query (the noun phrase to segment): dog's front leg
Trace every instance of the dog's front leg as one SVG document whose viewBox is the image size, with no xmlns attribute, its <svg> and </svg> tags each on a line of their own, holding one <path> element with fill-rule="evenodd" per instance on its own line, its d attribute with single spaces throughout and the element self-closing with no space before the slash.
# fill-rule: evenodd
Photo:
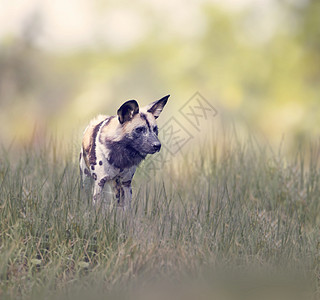
<svg viewBox="0 0 320 300">
<path fill-rule="evenodd" d="M 132 195 L 131 180 L 127 180 L 129 181 L 123 181 L 122 184 L 123 194 L 123 198 L 124 206 L 129 208 L 131 207 Z"/>
<path fill-rule="evenodd" d="M 93 196 L 93 205 L 97 205 L 97 204 L 101 203 L 102 189 L 104 188 L 100 186 L 99 187 L 98 183 L 95 182 Z"/>
<path fill-rule="evenodd" d="M 114 180 L 112 185 L 114 194 L 115 196 L 115 200 L 117 201 L 117 205 L 125 209 L 130 208 L 131 204 L 132 197 L 131 180 L 127 181 L 121 181 L 121 177 L 120 179 L 119 177 Z"/>
<path fill-rule="evenodd" d="M 108 178 L 110 177 L 106 176 L 102 178 L 99 178 L 95 177 L 95 182 L 93 196 L 93 205 L 96 205 L 102 202 L 102 191 L 106 182 L 110 179 Z"/>
<path fill-rule="evenodd" d="M 114 195 L 116 201 L 118 206 L 120 207 L 124 207 L 124 192 L 121 181 L 120 177 L 116 177 L 112 182 L 112 187 Z"/>
</svg>

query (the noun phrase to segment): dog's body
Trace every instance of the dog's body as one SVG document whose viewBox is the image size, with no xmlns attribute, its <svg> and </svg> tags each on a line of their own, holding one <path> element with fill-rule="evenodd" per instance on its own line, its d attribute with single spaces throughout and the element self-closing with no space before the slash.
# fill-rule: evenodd
<svg viewBox="0 0 320 300">
<path fill-rule="evenodd" d="M 122 207 L 127 207 L 131 205 L 132 194 L 131 181 L 137 167 L 147 154 L 152 154 L 160 150 L 161 146 L 160 142 L 157 136 L 158 132 L 156 121 L 168 99 L 169 95 L 157 101 L 156 101 L 141 109 L 139 109 L 138 103 L 134 100 L 126 101 L 119 109 L 116 116 L 106 116 L 100 115 L 91 121 L 84 133 L 80 155 L 80 171 L 82 182 L 87 178 L 93 177 L 94 181 L 94 188 L 93 203 L 95 204 L 101 200 L 101 192 L 106 182 L 111 183 L 118 205 Z"/>
</svg>

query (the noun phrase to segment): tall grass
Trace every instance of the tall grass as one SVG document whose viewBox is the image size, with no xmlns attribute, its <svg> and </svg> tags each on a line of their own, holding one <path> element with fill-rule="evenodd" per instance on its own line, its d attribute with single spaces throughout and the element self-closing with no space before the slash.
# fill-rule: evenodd
<svg viewBox="0 0 320 300">
<path fill-rule="evenodd" d="M 308 280 L 312 290 L 316 295 L 319 291 L 320 261 L 319 206 L 320 184 L 320 145 L 299 150 L 289 159 L 281 153 L 276 153 L 250 139 L 244 143 L 232 138 L 223 142 L 221 146 L 207 145 L 196 153 L 187 154 L 173 165 L 167 165 L 151 180 L 145 180 L 143 172 L 138 171 L 133 182 L 134 192 L 131 211 L 123 212 L 111 206 L 104 211 L 92 207 L 90 194 L 80 189 L 77 160 L 73 154 L 62 155 L 55 141 L 40 149 L 29 147 L 19 154 L 11 155 L 4 148 L 0 156 L 0 299 L 28 298 L 36 299 L 87 296 L 86 290 L 98 290 L 102 298 L 118 291 L 128 292 L 138 286 L 150 286 L 155 282 L 163 280 L 175 282 L 199 282 L 193 286 L 193 290 L 200 289 L 202 283 L 207 281 L 207 289 L 225 274 L 236 272 L 254 274 L 260 270 L 295 272 L 299 278 Z M 235 285 L 227 274 L 224 283 L 227 290 Z"/>
</svg>

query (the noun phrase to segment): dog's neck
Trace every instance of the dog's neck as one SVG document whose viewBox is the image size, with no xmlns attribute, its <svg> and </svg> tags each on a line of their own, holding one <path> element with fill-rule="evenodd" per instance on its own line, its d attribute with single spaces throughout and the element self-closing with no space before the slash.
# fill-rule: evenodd
<svg viewBox="0 0 320 300">
<path fill-rule="evenodd" d="M 110 150 L 109 156 L 108 159 L 109 163 L 115 167 L 120 169 L 121 170 L 132 167 L 133 166 L 137 166 L 146 156 L 146 154 L 143 154 L 137 151 L 133 148 L 130 145 L 126 140 L 121 140 L 123 141 L 111 141 L 107 142 L 107 146 Z"/>
</svg>

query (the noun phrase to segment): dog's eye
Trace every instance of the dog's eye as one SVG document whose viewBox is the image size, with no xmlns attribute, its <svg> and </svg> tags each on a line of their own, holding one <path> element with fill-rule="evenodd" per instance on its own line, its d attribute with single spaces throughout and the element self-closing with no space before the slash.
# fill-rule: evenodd
<svg viewBox="0 0 320 300">
<path fill-rule="evenodd" d="M 143 133 L 144 133 L 146 129 L 145 127 L 138 127 L 135 129 L 136 133 L 140 133 L 138 134 Z"/>
<path fill-rule="evenodd" d="M 158 132 L 158 127 L 156 125 L 153 129 L 153 131 L 157 136 Z"/>
</svg>

